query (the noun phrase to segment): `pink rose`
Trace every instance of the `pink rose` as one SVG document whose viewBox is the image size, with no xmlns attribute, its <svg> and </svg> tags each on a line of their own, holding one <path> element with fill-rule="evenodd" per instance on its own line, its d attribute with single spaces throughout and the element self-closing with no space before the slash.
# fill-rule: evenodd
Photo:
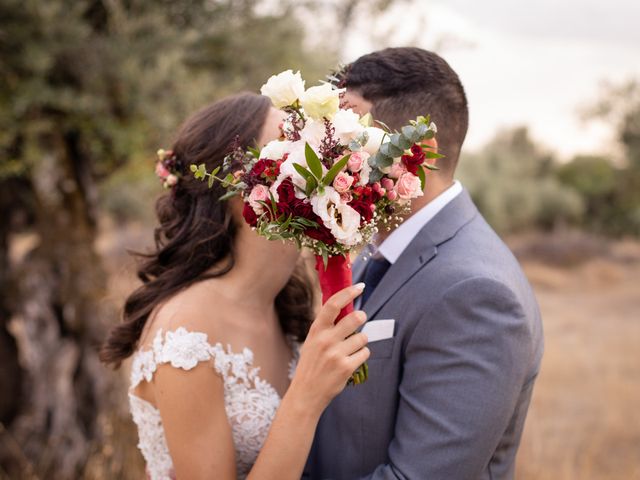
<svg viewBox="0 0 640 480">
<path fill-rule="evenodd" d="M 398 195 L 396 191 L 394 190 L 388 190 L 387 193 L 387 198 L 391 201 L 395 201 L 398 197 Z"/>
<path fill-rule="evenodd" d="M 258 202 L 266 202 L 269 197 L 269 189 L 264 185 L 259 184 L 254 187 L 251 192 L 249 196 L 249 203 L 251 207 L 252 207 L 256 214 L 262 214 L 264 211 L 264 207 Z"/>
<path fill-rule="evenodd" d="M 170 173 L 166 168 L 161 161 L 160 161 L 156 163 L 155 172 L 157 176 L 163 179 L 164 179 L 171 174 Z"/>
<path fill-rule="evenodd" d="M 358 172 L 362 169 L 364 162 L 366 162 L 370 156 L 367 152 L 360 151 L 358 152 L 353 152 L 350 157 L 348 161 L 347 166 L 348 170 L 352 172 Z"/>
<path fill-rule="evenodd" d="M 343 193 L 347 192 L 354 182 L 354 178 L 343 172 L 339 172 L 336 176 L 333 182 L 333 186 L 338 193 Z"/>
<path fill-rule="evenodd" d="M 409 200 L 423 195 L 420 179 L 417 176 L 410 173 L 404 173 L 398 180 L 396 186 L 396 190 L 400 198 L 404 200 Z"/>
<path fill-rule="evenodd" d="M 407 170 L 403 163 L 394 163 L 391 167 L 388 175 L 392 178 L 400 178 L 403 174 L 407 172 Z"/>
<path fill-rule="evenodd" d="M 394 187 L 394 182 L 389 178 L 383 178 L 381 181 L 381 186 L 388 191 L 392 190 Z"/>
</svg>

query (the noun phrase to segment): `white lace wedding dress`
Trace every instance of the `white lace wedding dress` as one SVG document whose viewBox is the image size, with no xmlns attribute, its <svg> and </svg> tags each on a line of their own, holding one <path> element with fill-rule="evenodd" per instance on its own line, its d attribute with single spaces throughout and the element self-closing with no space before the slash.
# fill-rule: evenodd
<svg viewBox="0 0 640 480">
<path fill-rule="evenodd" d="M 159 365 L 167 363 L 176 368 L 190 370 L 201 362 L 208 362 L 223 379 L 225 409 L 232 431 L 235 448 L 238 479 L 246 478 L 266 438 L 281 398 L 273 386 L 259 377 L 259 368 L 253 366 L 253 352 L 245 347 L 241 353 L 234 353 L 228 345 L 226 349 L 219 343 L 210 344 L 206 334 L 187 330 L 181 327 L 173 331 L 158 331 L 150 349 L 138 350 L 133 357 L 129 398 L 131 412 L 139 434 L 139 447 L 146 462 L 148 478 L 152 480 L 169 480 L 175 478 L 172 461 L 168 449 L 159 411 L 150 403 L 135 395 L 133 391 L 143 380 L 150 381 Z M 292 378 L 298 357 L 299 345 L 291 341 L 294 354 L 289 367 L 289 378 Z"/>
</svg>

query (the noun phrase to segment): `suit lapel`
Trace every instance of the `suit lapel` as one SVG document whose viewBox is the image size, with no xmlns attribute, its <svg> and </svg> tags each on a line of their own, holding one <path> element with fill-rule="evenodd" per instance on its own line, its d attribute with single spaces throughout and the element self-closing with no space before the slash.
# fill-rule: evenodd
<svg viewBox="0 0 640 480">
<path fill-rule="evenodd" d="M 407 247 L 397 260 L 389 269 L 369 298 L 363 309 L 371 320 L 390 298 L 420 270 L 428 264 L 437 254 L 438 246 L 455 236 L 458 231 L 476 215 L 477 211 L 466 190 L 464 190 L 448 204 L 429 222 L 420 231 Z M 358 265 L 360 277 L 364 270 L 364 266 Z M 365 261 L 358 257 L 359 263 L 367 265 Z"/>
</svg>

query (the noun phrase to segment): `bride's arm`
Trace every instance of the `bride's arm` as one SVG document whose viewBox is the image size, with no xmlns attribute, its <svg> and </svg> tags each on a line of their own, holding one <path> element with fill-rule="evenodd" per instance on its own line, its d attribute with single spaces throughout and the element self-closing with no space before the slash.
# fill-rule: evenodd
<svg viewBox="0 0 640 480">
<path fill-rule="evenodd" d="M 362 292 L 362 286 L 353 286 L 334 295 L 321 310 L 313 324 L 302 350 L 295 376 L 278 410 L 265 443 L 249 475 L 249 479 L 300 479 L 320 415 L 332 398 L 342 390 L 353 371 L 369 357 L 364 333 L 345 338 L 367 320 L 363 312 L 354 312 L 335 325 L 333 323 L 341 308 Z M 224 405 L 224 382 L 209 365 L 203 363 L 188 371 L 165 365 L 160 366 L 153 377 L 155 402 L 160 413 L 167 443 L 178 479 L 236 479 L 234 444 Z"/>
<path fill-rule="evenodd" d="M 279 408 L 266 441 L 248 477 L 249 480 L 273 480 L 300 479 L 310 450 L 318 420 L 329 402 L 342 391 L 351 375 L 369 356 L 366 336 L 360 333 L 346 338 L 367 320 L 364 312 L 354 312 L 343 319 L 335 326 L 334 321 L 340 311 L 345 305 L 362 292 L 362 286 L 355 286 L 337 293 L 325 305 L 312 325 L 302 350 L 295 376 Z"/>
</svg>

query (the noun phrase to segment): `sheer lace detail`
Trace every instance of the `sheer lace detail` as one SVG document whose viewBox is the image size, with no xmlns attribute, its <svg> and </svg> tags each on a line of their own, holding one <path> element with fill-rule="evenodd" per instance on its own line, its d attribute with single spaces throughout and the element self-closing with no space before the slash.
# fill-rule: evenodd
<svg viewBox="0 0 640 480">
<path fill-rule="evenodd" d="M 246 478 L 265 440 L 281 399 L 274 386 L 259 377 L 259 367 L 253 367 L 253 352 L 246 347 L 239 353 L 233 353 L 229 345 L 225 348 L 219 343 L 212 345 L 208 343 L 207 335 L 200 332 L 191 332 L 181 327 L 173 331 L 158 331 L 149 350 L 139 350 L 134 354 L 131 373 L 130 408 L 139 433 L 139 447 L 146 461 L 148 476 L 153 480 L 173 479 L 173 465 L 169 453 L 159 412 L 153 405 L 133 394 L 133 389 L 142 381 L 151 381 L 158 365 L 167 363 L 176 368 L 190 370 L 202 362 L 209 362 L 224 381 L 224 394 L 225 410 L 231 426 L 236 454 L 237 478 Z M 293 377 L 299 354 L 299 345 L 292 341 L 293 356 L 289 366 L 289 378 Z"/>
</svg>

